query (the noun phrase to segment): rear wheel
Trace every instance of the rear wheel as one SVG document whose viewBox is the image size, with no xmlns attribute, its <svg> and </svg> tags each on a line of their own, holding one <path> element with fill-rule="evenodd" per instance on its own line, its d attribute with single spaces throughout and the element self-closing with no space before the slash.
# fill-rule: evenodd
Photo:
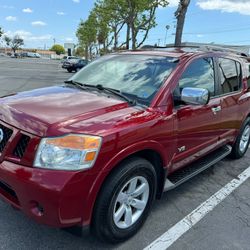
<svg viewBox="0 0 250 250">
<path fill-rule="evenodd" d="M 124 162 L 108 179 L 104 185 L 95 206 L 92 224 L 92 229 L 99 239 L 111 242 L 120 242 L 134 235 L 138 231 L 145 221 L 148 215 L 154 199 L 155 198 L 156 182 L 156 175 L 154 167 L 147 160 L 140 158 L 134 158 Z"/>
<path fill-rule="evenodd" d="M 249 145 L 250 139 L 250 118 L 247 118 L 243 124 L 240 130 L 240 132 L 236 140 L 234 145 L 233 146 L 231 156 L 236 159 L 243 157 L 247 150 Z"/>
<path fill-rule="evenodd" d="M 72 71 L 72 69 L 67 69 L 67 70 L 70 74 Z"/>
</svg>

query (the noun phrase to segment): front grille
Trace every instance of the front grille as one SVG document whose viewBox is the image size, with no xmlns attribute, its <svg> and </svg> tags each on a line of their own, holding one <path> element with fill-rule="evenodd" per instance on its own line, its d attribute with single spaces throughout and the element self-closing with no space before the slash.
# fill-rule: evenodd
<svg viewBox="0 0 250 250">
<path fill-rule="evenodd" d="M 20 139 L 17 144 L 13 152 L 13 155 L 19 158 L 22 158 L 25 152 L 27 147 L 30 140 L 30 137 L 26 135 L 22 134 Z"/>
<path fill-rule="evenodd" d="M 0 129 L 3 131 L 0 131 L 2 135 L 2 139 L 0 143 L 0 153 L 3 152 L 4 149 L 6 145 L 13 133 L 13 130 L 10 129 L 6 127 L 1 124 L 0 125 Z"/>
</svg>

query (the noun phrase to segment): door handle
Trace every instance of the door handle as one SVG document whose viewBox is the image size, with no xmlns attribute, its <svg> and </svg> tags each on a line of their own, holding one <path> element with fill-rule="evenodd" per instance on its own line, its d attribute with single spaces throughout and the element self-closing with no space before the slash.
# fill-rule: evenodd
<svg viewBox="0 0 250 250">
<path fill-rule="evenodd" d="M 216 115 L 218 111 L 219 113 L 221 110 L 221 106 L 219 106 L 211 108 L 212 112 Z"/>
</svg>

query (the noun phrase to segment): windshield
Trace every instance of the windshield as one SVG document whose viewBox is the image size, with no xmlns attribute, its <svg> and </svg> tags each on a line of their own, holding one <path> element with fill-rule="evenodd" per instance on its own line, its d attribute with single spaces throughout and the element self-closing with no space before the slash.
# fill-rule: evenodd
<svg viewBox="0 0 250 250">
<path fill-rule="evenodd" d="M 78 73 L 71 78 L 71 80 L 84 84 L 95 85 L 100 85 L 120 91 L 123 94 L 134 98 L 139 103 L 147 105 L 149 104 L 164 81 L 170 74 L 176 65 L 177 58 L 157 56 L 135 55 L 108 55 L 92 62 Z"/>
</svg>

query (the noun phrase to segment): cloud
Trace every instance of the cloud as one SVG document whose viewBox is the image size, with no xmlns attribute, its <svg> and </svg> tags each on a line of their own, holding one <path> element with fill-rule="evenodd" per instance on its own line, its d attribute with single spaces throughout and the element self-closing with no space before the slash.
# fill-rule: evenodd
<svg viewBox="0 0 250 250">
<path fill-rule="evenodd" d="M 52 39 L 54 37 L 50 34 L 46 34 L 48 35 L 35 36 L 31 36 L 27 39 L 30 41 L 47 41 Z"/>
<path fill-rule="evenodd" d="M 176 8 L 179 4 L 179 0 L 168 0 L 168 4 L 167 7 L 172 7 Z M 165 9 L 165 7 L 159 6 L 159 9 Z"/>
<path fill-rule="evenodd" d="M 74 39 L 70 37 L 68 37 L 64 40 L 67 42 L 73 42 Z"/>
<path fill-rule="evenodd" d="M 197 4 L 201 9 L 208 10 L 219 10 L 222 12 L 226 12 L 231 13 L 235 12 L 244 15 L 250 15 L 250 1 L 248 0 L 236 0 L 238 1 L 232 0 L 198 0 Z"/>
<path fill-rule="evenodd" d="M 80 0 L 71 0 L 75 3 L 80 3 Z"/>
<path fill-rule="evenodd" d="M 17 21 L 17 17 L 12 16 L 8 16 L 4 19 L 7 21 Z"/>
<path fill-rule="evenodd" d="M 46 26 L 47 24 L 45 22 L 41 21 L 35 21 L 31 22 L 31 25 L 34 26 Z"/>
<path fill-rule="evenodd" d="M 48 41 L 52 39 L 54 37 L 50 34 L 48 34 L 37 36 L 33 35 L 31 32 L 23 30 L 17 30 L 13 32 L 12 31 L 8 31 L 4 33 L 5 36 L 14 37 L 15 35 L 19 35 L 25 42 L 29 42 L 44 41 Z"/>
<path fill-rule="evenodd" d="M 57 15 L 58 15 L 62 16 L 66 14 L 65 12 L 59 11 L 58 10 Z"/>
<path fill-rule="evenodd" d="M 9 9 L 14 9 L 14 6 L 6 5 L 0 5 L 0 8 Z"/>
<path fill-rule="evenodd" d="M 32 13 L 34 11 L 30 8 L 24 8 L 22 11 L 25 13 Z"/>
<path fill-rule="evenodd" d="M 179 0 L 170 0 L 168 1 L 169 3 L 168 7 L 177 7 L 179 4 Z"/>
</svg>

